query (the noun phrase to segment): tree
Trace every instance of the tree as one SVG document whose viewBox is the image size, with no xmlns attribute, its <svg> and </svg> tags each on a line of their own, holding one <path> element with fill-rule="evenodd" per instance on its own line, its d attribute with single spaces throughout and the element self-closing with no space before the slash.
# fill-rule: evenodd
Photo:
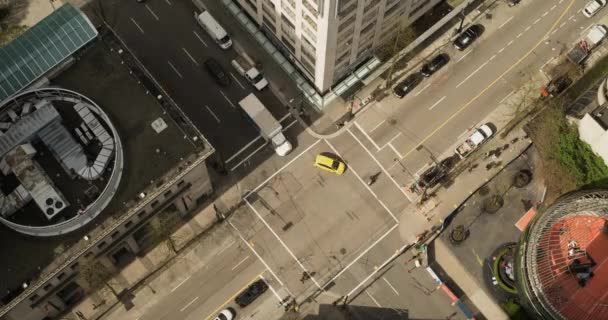
<svg viewBox="0 0 608 320">
<path fill-rule="evenodd" d="M 25 11 L 24 9 L 27 4 L 23 1 L 4 1 L 0 3 L 0 47 L 5 45 L 23 33 L 27 28 L 26 26 L 17 24 L 22 20 Z"/>
<path fill-rule="evenodd" d="M 374 50 L 379 59 L 383 61 L 388 61 L 389 67 L 385 74 L 386 86 L 387 88 L 391 86 L 395 71 L 399 69 L 401 60 L 407 60 L 408 55 L 401 55 L 400 52 L 416 39 L 416 35 L 413 29 L 409 26 L 405 26 L 399 25 L 394 35 L 388 39 Z"/>
<path fill-rule="evenodd" d="M 78 275 L 81 285 L 85 286 L 85 291 L 91 293 L 99 289 L 106 288 L 118 299 L 118 293 L 112 285 L 115 273 L 99 261 L 94 259 L 88 259 L 86 263 L 81 264 Z"/>
</svg>

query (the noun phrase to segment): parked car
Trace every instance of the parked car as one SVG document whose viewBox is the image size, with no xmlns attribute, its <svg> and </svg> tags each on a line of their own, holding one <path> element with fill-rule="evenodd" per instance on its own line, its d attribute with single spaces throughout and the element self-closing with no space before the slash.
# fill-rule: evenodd
<svg viewBox="0 0 608 320">
<path fill-rule="evenodd" d="M 328 153 L 322 153 L 317 155 L 315 159 L 314 166 L 323 170 L 328 171 L 334 173 L 338 175 L 342 175 L 346 170 L 346 166 L 344 162 L 336 156 L 332 154 Z"/>
<path fill-rule="evenodd" d="M 233 320 L 235 315 L 232 310 L 229 309 L 225 309 L 221 311 L 220 312 L 214 319 L 215 320 Z"/>
<path fill-rule="evenodd" d="M 421 82 L 422 78 L 419 73 L 415 73 L 408 75 L 405 79 L 397 84 L 393 89 L 395 96 L 402 98 L 406 95 L 411 91 Z"/>
<path fill-rule="evenodd" d="M 607 0 L 593 0 L 587 3 L 587 4 L 582 11 L 583 11 L 583 13 L 586 17 L 590 18 L 596 14 L 598 12 L 607 4 Z"/>
<path fill-rule="evenodd" d="M 235 298 L 235 303 L 241 307 L 245 307 L 252 303 L 256 299 L 260 296 L 268 289 L 268 285 L 264 281 L 260 279 L 253 283 L 242 292 Z"/>
<path fill-rule="evenodd" d="M 470 46 L 470 44 L 476 40 L 480 36 L 483 31 L 483 26 L 477 24 L 469 27 L 463 32 L 455 39 L 453 44 L 455 48 L 462 51 L 463 50 Z"/>
<path fill-rule="evenodd" d="M 215 58 L 210 58 L 206 60 L 205 59 L 204 64 L 206 69 L 219 85 L 226 87 L 232 82 L 230 78 L 221 65 Z"/>
<path fill-rule="evenodd" d="M 420 71 L 420 74 L 426 77 L 429 77 L 449 62 L 449 57 L 446 53 L 441 53 L 437 55 L 431 60 L 423 65 Z"/>
<path fill-rule="evenodd" d="M 519 0 L 506 0 L 507 3 L 509 7 L 512 7 L 516 5 L 521 1 Z"/>
<path fill-rule="evenodd" d="M 458 156 L 463 159 L 469 155 L 472 152 L 477 149 L 480 145 L 484 143 L 494 134 L 494 130 L 488 124 L 484 124 L 475 130 L 464 142 L 457 146 L 455 151 Z"/>
</svg>

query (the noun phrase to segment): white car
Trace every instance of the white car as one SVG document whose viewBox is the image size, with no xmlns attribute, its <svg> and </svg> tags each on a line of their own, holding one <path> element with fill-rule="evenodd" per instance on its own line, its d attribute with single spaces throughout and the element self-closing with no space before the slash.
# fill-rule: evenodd
<svg viewBox="0 0 608 320">
<path fill-rule="evenodd" d="M 585 16 L 589 18 L 593 16 L 607 4 L 607 0 L 592 0 L 586 5 L 582 11 Z"/>
<path fill-rule="evenodd" d="M 233 311 L 232 311 L 229 309 L 224 309 L 213 319 L 216 320 L 233 320 L 234 318 L 234 316 Z"/>
</svg>

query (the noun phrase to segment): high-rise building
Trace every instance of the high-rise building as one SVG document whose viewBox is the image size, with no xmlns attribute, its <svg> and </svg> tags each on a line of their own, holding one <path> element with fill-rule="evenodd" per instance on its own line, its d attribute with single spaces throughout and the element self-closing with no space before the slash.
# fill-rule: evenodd
<svg viewBox="0 0 608 320">
<path fill-rule="evenodd" d="M 367 59 L 372 56 L 374 48 L 394 37 L 399 28 L 410 24 L 442 0 L 238 0 L 238 2 L 275 44 L 321 92 L 326 92 L 333 85 Z"/>
</svg>

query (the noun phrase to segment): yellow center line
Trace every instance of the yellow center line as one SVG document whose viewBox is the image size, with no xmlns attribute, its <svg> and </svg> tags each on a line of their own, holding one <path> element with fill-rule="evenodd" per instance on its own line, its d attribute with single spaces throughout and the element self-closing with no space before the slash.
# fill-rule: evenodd
<svg viewBox="0 0 608 320">
<path fill-rule="evenodd" d="M 251 280 L 244 286 L 222 304 L 218 308 L 205 318 L 205 320 L 208 320 L 215 316 L 216 314 L 232 301 L 244 290 L 248 287 L 254 282 L 261 278 L 262 274 L 263 274 L 267 271 L 263 271 Z"/>
<path fill-rule="evenodd" d="M 555 29 L 557 25 L 563 18 L 573 5 L 576 0 L 571 0 L 570 4 L 568 5 L 551 27 L 529 51 L 519 59 L 516 63 L 512 65 L 508 68 L 498 77 L 479 93 L 468 102 L 455 112 L 414 147 L 404 154 L 403 159 L 409 155 L 428 140 L 440 130 L 444 127 L 454 118 L 462 112 L 467 108 L 490 89 L 508 73 L 518 66 L 523 61 L 539 46 L 543 43 L 545 38 Z"/>
</svg>

